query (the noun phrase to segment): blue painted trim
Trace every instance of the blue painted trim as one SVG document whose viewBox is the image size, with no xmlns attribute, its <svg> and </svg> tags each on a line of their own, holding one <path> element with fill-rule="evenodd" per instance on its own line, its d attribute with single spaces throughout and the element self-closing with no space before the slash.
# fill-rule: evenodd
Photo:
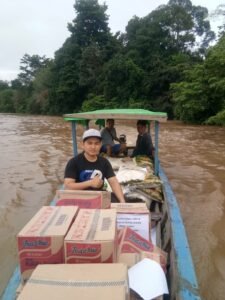
<svg viewBox="0 0 225 300">
<path fill-rule="evenodd" d="M 6 289 L 5 289 L 1 299 L 4 300 L 12 300 L 16 299 L 16 291 L 19 286 L 20 282 L 20 271 L 18 266 L 17 266 L 12 276 L 9 281 L 7 286 Z"/>
<path fill-rule="evenodd" d="M 154 169 L 155 175 L 159 176 L 158 175 L 159 171 L 159 166 L 158 151 L 158 145 L 159 129 L 159 122 L 157 121 L 154 122 L 155 128 L 155 144 L 154 159 Z"/>
<path fill-rule="evenodd" d="M 178 276 L 178 282 L 179 291 L 178 291 L 180 299 L 185 300 L 200 300 L 198 285 L 194 267 L 187 237 L 177 201 L 172 189 L 166 176 L 159 163 L 159 174 L 160 178 L 163 182 L 168 206 L 168 211 L 171 223 L 172 231 L 172 240 L 173 246 L 175 253 L 175 263 L 177 264 Z"/>
<path fill-rule="evenodd" d="M 72 133 L 73 149 L 73 153 L 75 157 L 78 153 L 77 146 L 76 131 L 76 122 L 74 121 L 71 122 L 72 128 Z"/>
</svg>

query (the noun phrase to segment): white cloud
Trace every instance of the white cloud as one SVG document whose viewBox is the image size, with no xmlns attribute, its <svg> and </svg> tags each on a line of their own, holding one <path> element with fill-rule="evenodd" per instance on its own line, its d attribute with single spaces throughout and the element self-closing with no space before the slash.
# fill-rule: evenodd
<svg viewBox="0 0 225 300">
<path fill-rule="evenodd" d="M 9 82 L 17 77 L 18 73 L 18 71 L 10 70 L 6 70 L 4 71 L 0 71 L 0 80 L 8 81 Z"/>
</svg>

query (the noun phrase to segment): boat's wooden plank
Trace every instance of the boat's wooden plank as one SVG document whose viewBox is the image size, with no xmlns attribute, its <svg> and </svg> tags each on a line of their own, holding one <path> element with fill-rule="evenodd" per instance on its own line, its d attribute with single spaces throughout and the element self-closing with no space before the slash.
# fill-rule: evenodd
<svg viewBox="0 0 225 300">
<path fill-rule="evenodd" d="M 170 247 L 169 244 L 170 246 L 171 236 L 171 227 L 169 222 L 167 218 L 167 222 L 164 225 L 162 229 L 162 235 L 163 237 L 161 246 L 164 251 L 168 251 L 166 250 Z"/>
<path fill-rule="evenodd" d="M 160 249 L 161 247 L 162 240 L 161 235 L 161 221 L 158 221 L 156 224 L 156 244 Z M 159 214 L 160 213 L 159 204 L 157 203 L 155 203 L 155 212 Z"/>
</svg>

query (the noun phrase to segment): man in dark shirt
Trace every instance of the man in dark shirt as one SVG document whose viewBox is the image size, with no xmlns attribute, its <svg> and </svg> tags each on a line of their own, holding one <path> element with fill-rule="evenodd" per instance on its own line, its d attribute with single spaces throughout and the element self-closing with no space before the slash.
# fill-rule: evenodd
<svg viewBox="0 0 225 300">
<path fill-rule="evenodd" d="M 84 151 L 68 161 L 65 171 L 64 179 L 64 183 L 65 189 L 76 190 L 102 190 L 104 185 L 104 179 L 106 178 L 110 185 L 112 190 L 119 201 L 120 202 L 125 202 L 125 201 L 121 187 L 115 175 L 110 162 L 106 158 L 99 156 L 99 152 L 102 144 L 101 142 L 102 138 L 100 132 L 94 129 L 90 129 L 85 131 L 82 138 L 83 142 L 83 149 Z"/>
<path fill-rule="evenodd" d="M 151 158 L 153 158 L 154 147 L 153 146 L 152 140 L 150 134 L 146 131 L 147 121 L 143 120 L 138 120 L 137 123 L 137 127 L 138 135 L 137 137 L 135 149 L 133 150 L 132 157 L 139 155 L 145 155 Z"/>
</svg>

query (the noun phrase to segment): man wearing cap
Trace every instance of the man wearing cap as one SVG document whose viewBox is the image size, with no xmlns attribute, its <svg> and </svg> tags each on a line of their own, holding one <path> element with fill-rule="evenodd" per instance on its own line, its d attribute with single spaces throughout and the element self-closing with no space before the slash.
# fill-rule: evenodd
<svg viewBox="0 0 225 300">
<path fill-rule="evenodd" d="M 125 201 L 121 187 L 117 179 L 110 163 L 106 158 L 99 156 L 100 149 L 102 144 L 101 142 L 102 138 L 100 132 L 95 129 L 90 129 L 85 131 L 82 138 L 83 142 L 83 149 L 84 151 L 68 161 L 65 171 L 64 178 L 64 183 L 65 189 L 78 190 L 102 190 L 104 185 L 104 179 L 106 178 L 110 185 L 113 192 L 117 198 L 119 202 L 125 202 Z"/>
</svg>

